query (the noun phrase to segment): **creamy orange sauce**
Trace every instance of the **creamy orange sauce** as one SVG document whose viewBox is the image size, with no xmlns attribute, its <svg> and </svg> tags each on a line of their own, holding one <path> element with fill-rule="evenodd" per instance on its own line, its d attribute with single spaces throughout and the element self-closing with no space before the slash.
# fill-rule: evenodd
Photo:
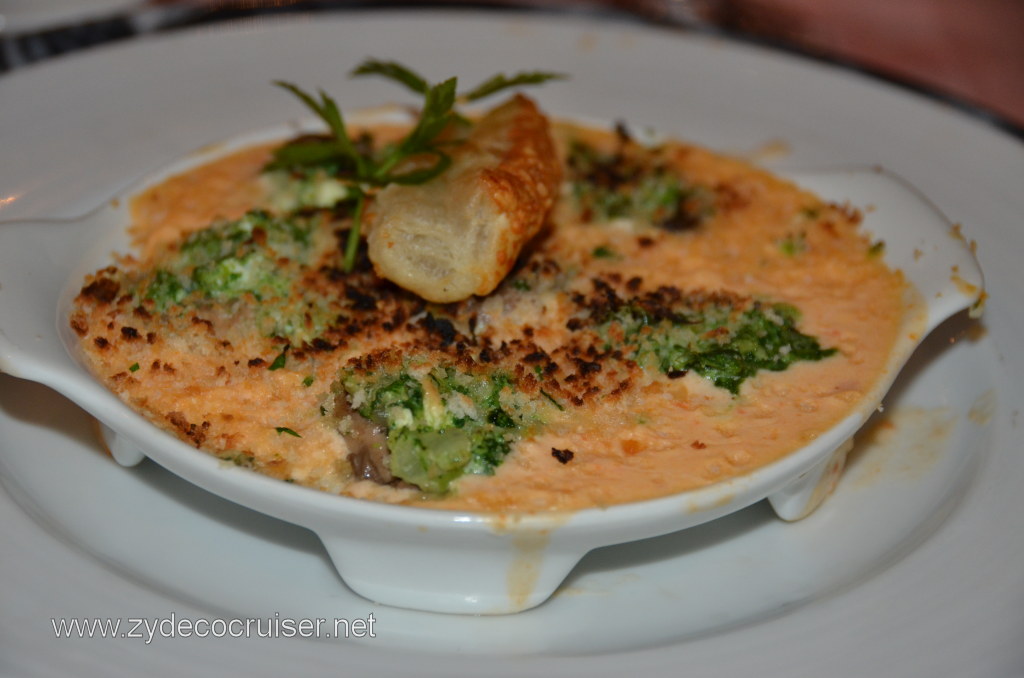
<svg viewBox="0 0 1024 678">
<path fill-rule="evenodd" d="M 642 278 L 645 290 L 670 285 L 686 290 L 723 290 L 792 304 L 801 310 L 800 329 L 839 353 L 819 362 L 798 362 L 783 372 L 760 372 L 735 396 L 694 373 L 672 380 L 654 373 L 620 399 L 573 408 L 551 421 L 536 437 L 520 442 L 493 476 L 464 476 L 449 495 L 440 499 L 351 477 L 344 438 L 318 411 L 348 354 L 330 354 L 279 371 L 255 370 L 244 360 L 225 368 L 223 355 L 191 352 L 198 339 L 188 336 L 135 343 L 113 353 L 96 350 L 89 337 L 82 344 L 97 373 L 125 399 L 165 427 L 167 412 L 179 412 L 185 421 L 209 423 L 199 446 L 217 453 L 245 448 L 261 463 L 264 472 L 324 490 L 364 498 L 442 508 L 496 512 L 569 510 L 641 500 L 689 490 L 745 474 L 801 447 L 846 416 L 878 385 L 910 309 L 905 279 L 868 252 L 870 245 L 851 210 L 827 205 L 818 198 L 745 163 L 681 144 L 673 157 L 682 174 L 695 183 L 714 187 L 721 207 L 706 226 L 681 233 L 650 230 L 644 243 L 629 229 L 573 221 L 566 196 L 536 247 L 579 273 L 580 285 L 601 272 Z M 134 234 L 144 260 L 186 232 L 206 226 L 212 219 L 235 217 L 267 200 L 260 174 L 271 146 L 243 150 L 154 186 L 133 200 Z M 565 317 L 557 302 L 538 304 L 490 319 L 498 331 L 514 337 L 524 322 L 536 328 L 536 343 L 553 347 L 565 338 Z M 232 354 L 271 361 L 275 353 L 260 336 L 248 340 L 218 326 L 232 341 Z M 608 134 L 561 126 L 556 131 L 561 143 L 574 134 L 607 144 Z M 797 255 L 783 253 L 779 243 L 798 234 L 803 248 Z M 552 455 L 552 448 L 574 450 L 572 461 L 563 464 Z M 612 259 L 597 259 L 590 253 L 603 246 L 619 255 Z M 300 438 L 275 431 L 285 422 Z M 104 319 L 89 318 L 95 329 Z"/>
<path fill-rule="evenodd" d="M 131 203 L 133 226 L 131 230 L 143 260 L 149 260 L 157 250 L 179 239 L 181 235 L 204 227 L 216 220 L 238 218 L 251 208 L 264 205 L 266 189 L 260 180 L 261 169 L 270 160 L 272 150 L 276 144 L 265 144 L 236 152 L 217 162 L 201 166 L 185 173 L 174 176 L 134 197 Z"/>
</svg>

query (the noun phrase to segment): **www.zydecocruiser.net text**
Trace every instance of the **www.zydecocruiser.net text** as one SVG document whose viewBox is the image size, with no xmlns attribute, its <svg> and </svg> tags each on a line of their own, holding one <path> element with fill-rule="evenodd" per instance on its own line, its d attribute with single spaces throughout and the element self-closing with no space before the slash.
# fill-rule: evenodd
<svg viewBox="0 0 1024 678">
<path fill-rule="evenodd" d="M 295 618 L 279 616 L 233 619 L 179 617 L 173 613 L 165 618 L 51 618 L 52 630 L 57 638 L 138 639 L 149 645 L 156 639 L 185 638 L 366 638 L 376 638 L 375 619 L 372 613 L 356 618 Z"/>
</svg>

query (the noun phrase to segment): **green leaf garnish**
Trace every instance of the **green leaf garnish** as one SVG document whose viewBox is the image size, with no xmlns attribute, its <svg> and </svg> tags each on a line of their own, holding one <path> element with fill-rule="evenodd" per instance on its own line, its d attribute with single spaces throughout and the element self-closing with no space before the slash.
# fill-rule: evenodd
<svg viewBox="0 0 1024 678">
<path fill-rule="evenodd" d="M 403 185 L 412 185 L 425 183 L 437 176 L 447 169 L 451 163 L 451 158 L 445 153 L 436 149 L 432 149 L 428 154 L 436 156 L 436 160 L 435 164 L 429 167 L 415 170 L 400 174 L 394 174 L 390 176 L 390 182 Z"/>
<path fill-rule="evenodd" d="M 357 176 L 362 176 L 366 171 L 366 159 L 359 152 L 348 135 L 342 114 L 335 101 L 320 89 L 320 103 L 311 96 L 293 84 L 283 81 L 274 81 L 275 84 L 291 92 L 301 100 L 322 119 L 326 122 L 331 131 L 338 151 L 345 157 L 349 158 L 355 164 Z"/>
<path fill-rule="evenodd" d="M 356 203 L 352 218 L 352 224 L 347 237 L 344 258 L 344 271 L 351 272 L 355 266 L 360 240 L 361 223 L 365 204 L 365 194 L 360 188 L 356 193 Z"/>
<path fill-rule="evenodd" d="M 130 372 L 134 373 L 140 369 L 140 365 L 137 361 L 136 363 L 134 363 L 128 368 Z"/>
<path fill-rule="evenodd" d="M 350 171 L 354 168 L 354 163 L 350 156 L 340 151 L 336 143 L 325 139 L 321 140 L 302 141 L 290 143 L 277 149 L 274 154 L 274 160 L 266 166 L 266 170 L 285 169 L 297 166 L 319 166 L 327 164 L 334 164 L 344 167 Z"/>
<path fill-rule="evenodd" d="M 524 85 L 530 85 L 541 84 L 547 81 L 566 78 L 565 74 L 550 72 L 534 71 L 532 72 L 521 72 L 510 77 L 500 74 L 493 76 L 462 96 L 465 101 L 474 101 L 484 98 L 504 89 Z"/>
<path fill-rule="evenodd" d="M 275 431 L 279 434 L 286 434 L 294 437 L 301 438 L 301 435 L 292 429 L 287 427 L 275 427 Z"/>
<path fill-rule="evenodd" d="M 351 76 L 372 75 L 379 75 L 397 81 L 417 93 L 426 94 L 430 87 L 426 80 L 406 67 L 396 62 L 388 61 L 387 62 L 374 59 L 368 59 L 351 72 Z"/>
</svg>

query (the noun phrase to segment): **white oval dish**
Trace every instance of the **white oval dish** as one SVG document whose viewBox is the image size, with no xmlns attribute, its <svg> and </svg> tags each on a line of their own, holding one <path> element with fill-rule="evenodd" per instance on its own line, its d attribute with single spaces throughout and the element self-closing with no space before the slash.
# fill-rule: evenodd
<svg viewBox="0 0 1024 678">
<path fill-rule="evenodd" d="M 113 251 L 127 251 L 128 200 L 115 200 L 78 220 L 5 224 L 0 231 L 0 370 L 43 383 L 68 396 L 102 422 L 104 439 L 117 461 L 128 466 L 148 457 L 204 489 L 261 512 L 309 528 L 319 536 L 343 580 L 357 593 L 380 603 L 439 612 L 498 614 L 522 611 L 545 601 L 580 559 L 594 548 L 670 533 L 731 513 L 767 497 L 780 518 L 793 521 L 810 513 L 823 498 L 841 471 L 849 439 L 880 403 L 885 392 L 922 338 L 946 318 L 976 303 L 983 294 L 982 275 L 968 244 L 942 215 L 905 182 L 877 167 L 810 172 L 790 177 L 826 199 L 850 204 L 865 211 L 864 228 L 886 242 L 886 262 L 904 272 L 920 301 L 907 317 L 883 378 L 848 417 L 807 446 L 749 474 L 692 491 L 643 502 L 564 513 L 492 515 L 389 505 L 336 496 L 286 483 L 232 466 L 199 451 L 149 423 L 93 378 L 73 356 L 77 340 L 67 323 L 70 304 L 86 274 L 108 264 Z M 125 192 L 125 196 L 230 150 L 295 133 L 294 128 L 280 128 L 242 137 L 193 154 Z"/>
</svg>

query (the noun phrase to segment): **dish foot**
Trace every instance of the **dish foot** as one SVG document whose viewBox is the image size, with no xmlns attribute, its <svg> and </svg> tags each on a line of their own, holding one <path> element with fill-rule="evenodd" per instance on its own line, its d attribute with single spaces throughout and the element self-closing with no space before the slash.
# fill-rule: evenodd
<svg viewBox="0 0 1024 678">
<path fill-rule="evenodd" d="M 829 494 L 833 491 L 844 468 L 847 455 L 854 445 L 852 436 L 842 444 L 830 455 L 780 490 L 768 496 L 768 500 L 778 517 L 787 521 L 795 521 L 805 518 L 815 511 Z"/>
<path fill-rule="evenodd" d="M 107 426 L 101 423 L 99 428 L 102 441 L 112 456 L 118 464 L 127 467 L 136 466 L 146 457 L 139 448 L 124 437 L 119 435 Z"/>
</svg>

